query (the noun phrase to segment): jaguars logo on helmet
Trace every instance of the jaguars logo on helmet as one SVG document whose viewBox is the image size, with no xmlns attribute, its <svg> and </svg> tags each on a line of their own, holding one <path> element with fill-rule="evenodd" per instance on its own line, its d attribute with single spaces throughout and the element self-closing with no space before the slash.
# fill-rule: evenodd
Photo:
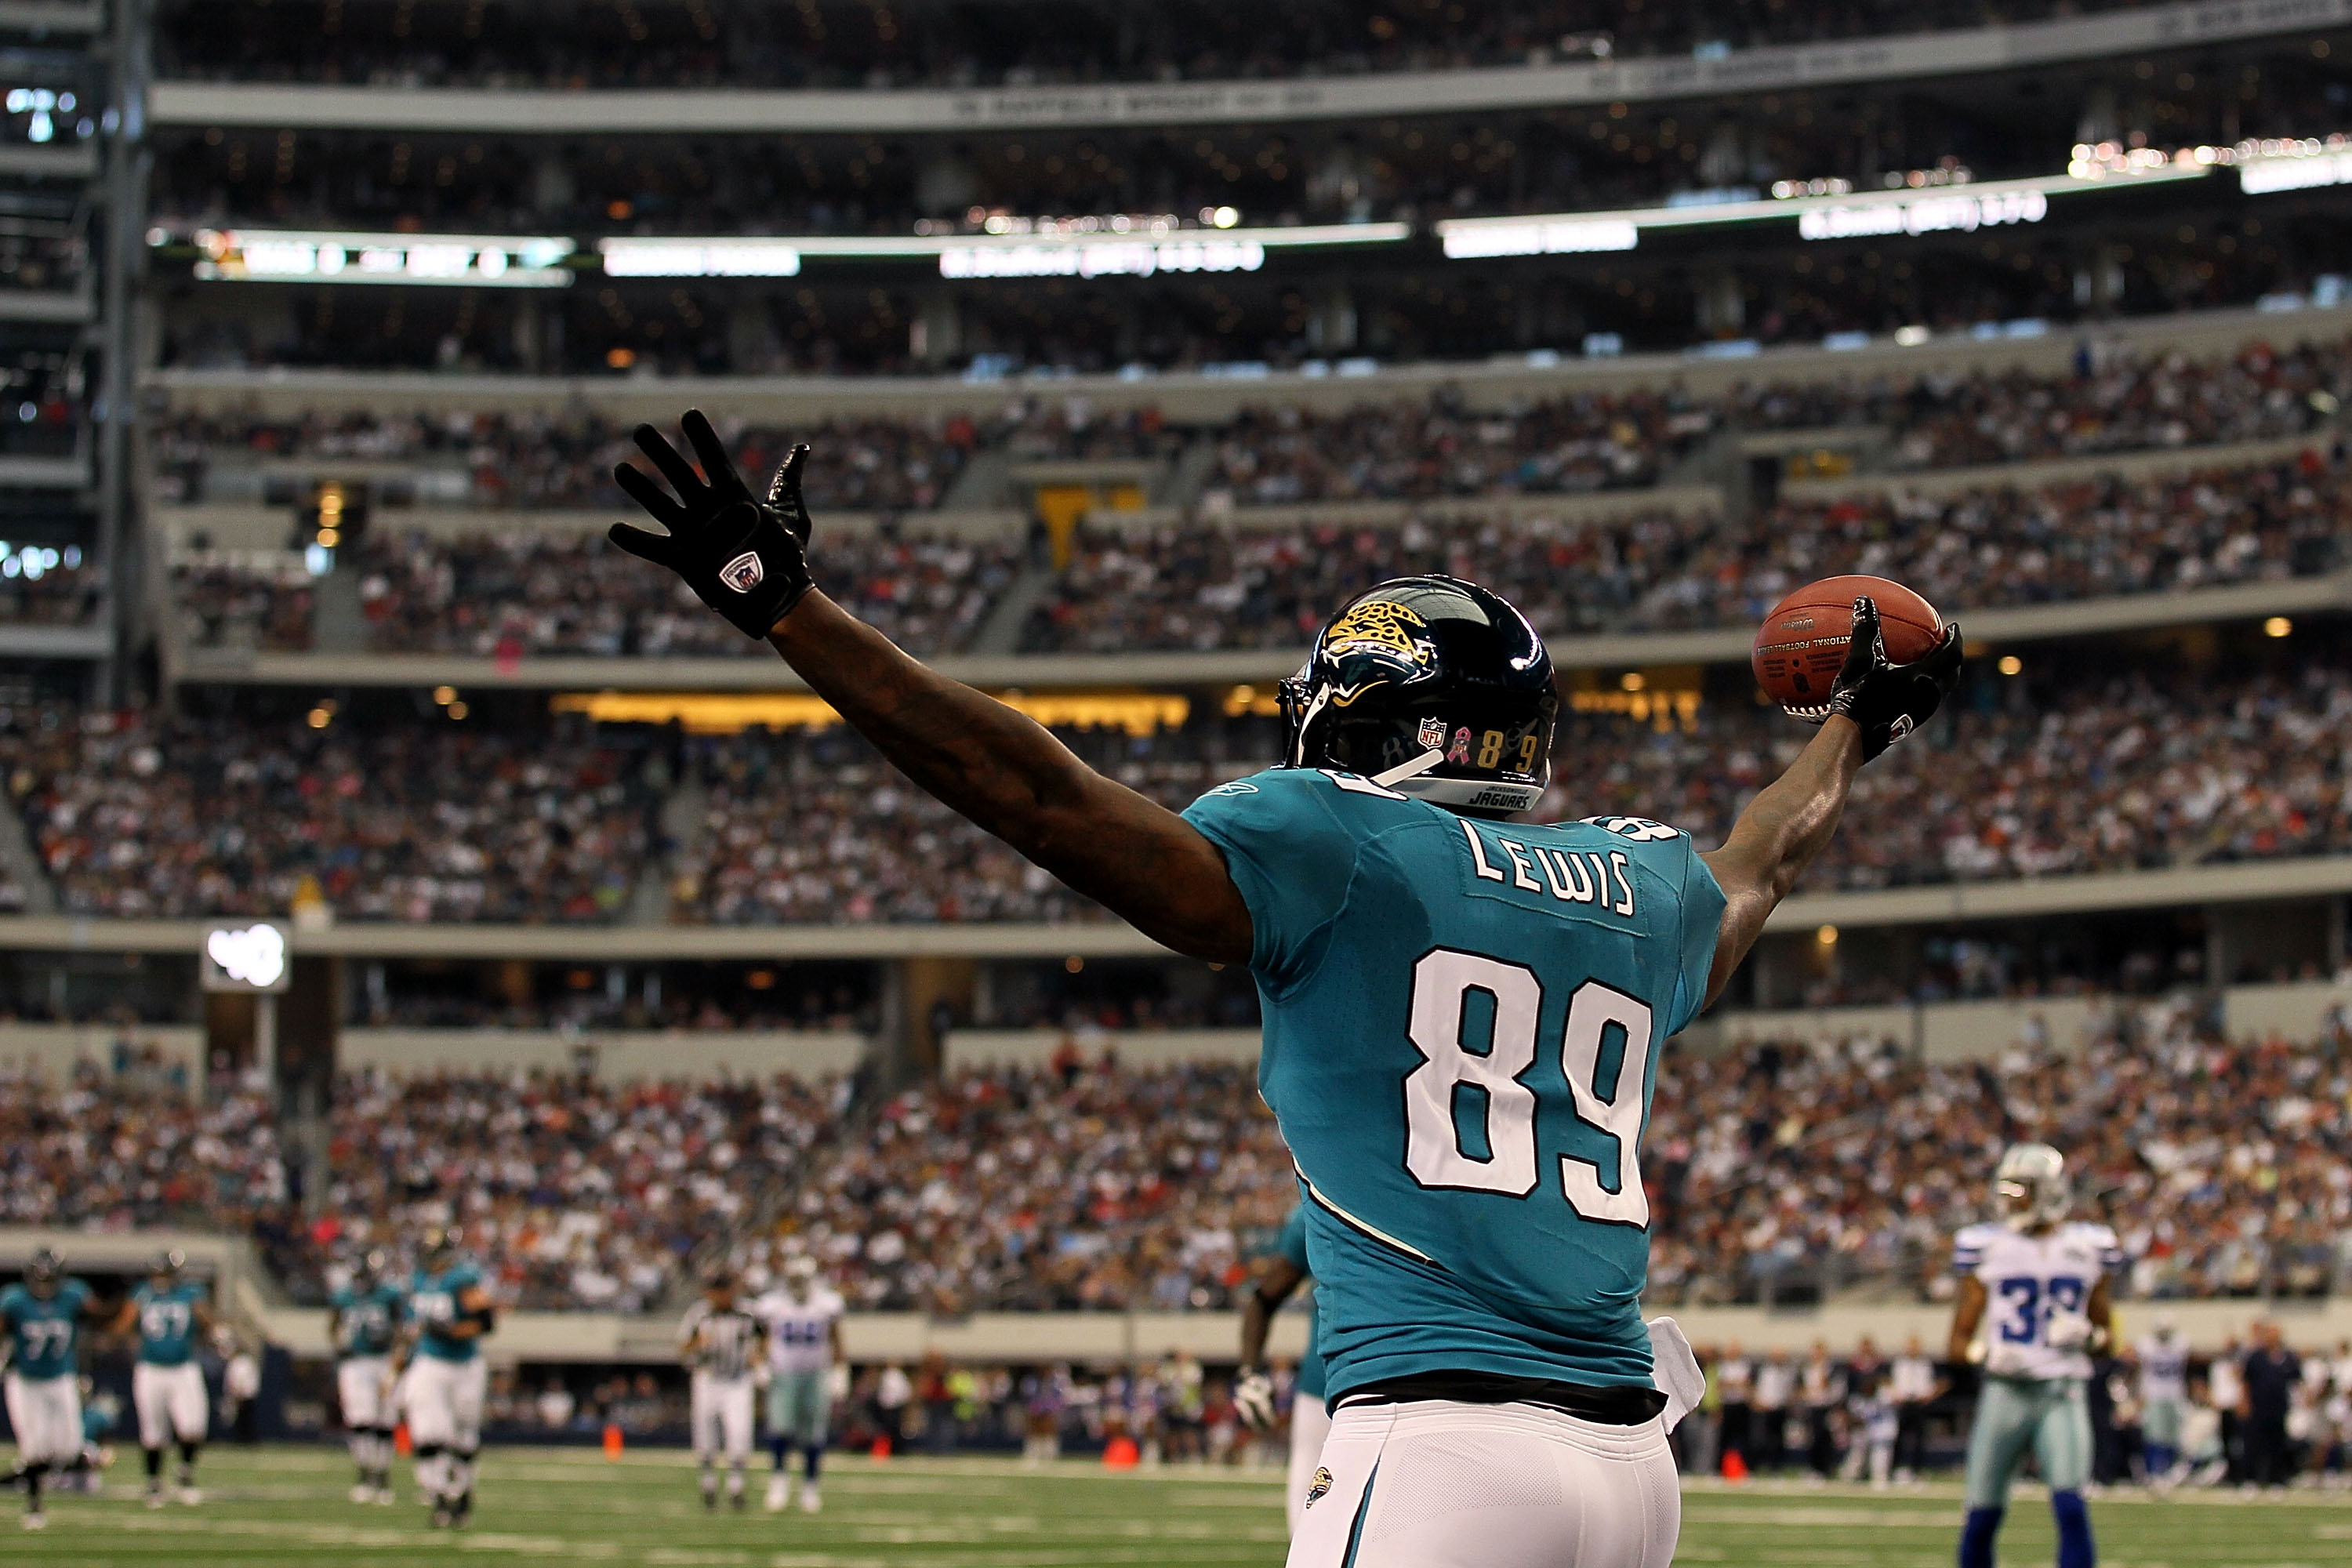
<svg viewBox="0 0 2352 1568">
<path fill-rule="evenodd" d="M 1427 575 L 1379 584 L 1343 605 L 1318 637 L 1307 665 L 1279 688 L 1287 741 L 1286 764 L 1359 774 L 1393 790 L 1474 815 L 1507 816 L 1533 806 L 1547 786 L 1558 701 L 1549 654 L 1524 616 L 1506 600 L 1481 586 L 1448 576 Z"/>
<path fill-rule="evenodd" d="M 1353 655 L 1371 655 L 1377 658 L 1418 666 L 1427 666 L 1434 657 L 1434 646 L 1422 634 L 1427 624 L 1421 616 L 1405 605 L 1384 599 L 1361 599 L 1338 616 L 1318 639 L 1322 653 L 1335 659 Z M 1348 705 L 1358 692 L 1344 693 L 1334 699 L 1341 706 Z"/>
</svg>

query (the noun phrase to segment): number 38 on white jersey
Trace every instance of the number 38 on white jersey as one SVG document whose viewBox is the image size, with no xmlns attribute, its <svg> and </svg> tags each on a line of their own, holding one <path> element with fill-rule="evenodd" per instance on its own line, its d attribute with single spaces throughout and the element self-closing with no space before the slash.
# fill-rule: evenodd
<svg viewBox="0 0 2352 1568">
<path fill-rule="evenodd" d="M 2105 1225 L 2078 1222 L 2061 1225 L 2042 1235 L 2021 1234 L 1999 1224 L 1979 1224 L 1963 1229 L 1955 1239 L 1954 1271 L 1982 1281 L 1988 1295 L 1984 1331 L 1987 1348 L 1986 1370 L 1994 1375 L 2036 1379 L 2088 1378 L 2094 1372 L 2089 1355 L 2080 1344 L 2052 1343 L 2052 1321 L 2084 1314 L 2097 1281 L 2123 1261 L 2115 1232 Z"/>
</svg>

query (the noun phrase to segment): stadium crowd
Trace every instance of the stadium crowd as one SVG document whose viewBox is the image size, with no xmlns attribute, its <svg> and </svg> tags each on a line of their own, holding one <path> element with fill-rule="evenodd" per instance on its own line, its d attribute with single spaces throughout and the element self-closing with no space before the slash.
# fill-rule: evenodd
<svg viewBox="0 0 2352 1568">
<path fill-rule="evenodd" d="M 2347 1156 L 2352 1153 L 2352 1059 L 2278 1040 L 2231 1042 L 2200 1037 L 2172 1009 L 2140 1017 L 2117 1011 L 2084 1055 L 2017 1046 L 1998 1061 L 1930 1067 L 1874 1040 L 1811 1047 L 1763 1043 L 1712 1058 L 1669 1053 L 1662 1061 L 1645 1155 L 1657 1219 L 1649 1297 L 1696 1304 L 1827 1290 L 1860 1278 L 1902 1279 L 1928 1299 L 1946 1295 L 1949 1237 L 1981 1214 L 1988 1171 L 2007 1142 L 2037 1138 L 2066 1149 L 2080 1201 L 2117 1227 L 2127 1258 L 2125 1294 L 2137 1298 L 2322 1294 L 2343 1284 L 2352 1258 L 2339 1241 L 2352 1217 Z"/>
<path fill-rule="evenodd" d="M 103 575 L 94 564 L 81 564 L 79 549 L 73 551 L 74 564 L 62 563 L 28 573 L 22 570 L 22 554 L 9 555 L 5 545 L 0 545 L 0 623 L 68 626 L 87 624 L 96 614 Z"/>
<path fill-rule="evenodd" d="M 427 1225 L 457 1225 L 500 1300 L 523 1308 L 643 1311 L 663 1304 L 683 1276 L 695 1247 L 744 1218 L 773 1183 L 796 1179 L 827 1124 L 841 1111 L 846 1086 L 787 1078 L 614 1085 L 572 1076 L 449 1073 L 394 1079 L 367 1073 L 340 1079 L 329 1131 L 327 1204 L 301 1235 L 291 1281 L 306 1298 L 320 1294 L 333 1259 L 379 1245 L 404 1250 Z"/>
<path fill-rule="evenodd" d="M 1054 595 L 1033 611 L 1023 636 L 1026 649 L 1080 651 L 1305 646 L 1332 605 L 1383 579 L 1429 570 L 1514 585 L 1517 604 L 1542 635 L 1752 624 L 1786 593 L 1816 577 L 1852 572 L 1897 577 L 1948 610 L 2175 590 L 2322 573 L 2336 564 L 2352 510 L 2340 463 L 2310 451 L 2293 460 L 2135 479 L 2107 476 L 2022 489 L 1988 486 L 1942 500 L 1900 490 L 1826 500 L 1787 500 L 1740 523 L 1697 512 L 1636 510 L 1602 520 L 1443 521 L 1419 514 L 1396 528 L 1303 523 L 1260 529 L 1175 524 L 1134 533 L 1088 529 Z"/>
<path fill-rule="evenodd" d="M 383 651 L 426 651 L 492 656 L 772 657 L 768 649 L 719 620 L 683 584 L 653 574 L 596 535 L 562 537 L 480 533 L 439 539 L 415 531 L 368 540 L 355 555 L 368 647 Z M 1018 570 L 1020 546 L 1005 541 L 914 535 L 886 528 L 869 532 L 833 531 L 815 564 L 820 585 L 851 611 L 919 656 L 961 651 Z"/>
<path fill-rule="evenodd" d="M 1248 1064 L 1193 1064 L 1153 1069 L 1119 1068 L 1108 1058 L 1088 1063 L 1073 1046 L 1049 1067 L 974 1069 L 897 1095 L 822 1155 L 782 1216 L 773 1245 L 754 1244 L 744 1261 L 762 1265 L 774 1246 L 808 1251 L 824 1259 L 850 1305 L 864 1310 L 1199 1310 L 1229 1305 L 1251 1254 L 1279 1225 L 1295 1197 L 1289 1162 Z"/>
<path fill-rule="evenodd" d="M 267 1094 L 228 1083 L 213 1095 L 194 1097 L 142 1071 L 110 1073 L 92 1062 L 80 1064 L 66 1083 L 53 1086 L 17 1073 L 0 1075 L 0 1224 L 119 1231 L 139 1226 L 183 1225 L 241 1231 L 257 1230 L 279 1221 L 289 1196 L 288 1163 L 278 1139 Z"/>
<path fill-rule="evenodd" d="M 246 414 L 182 415 L 155 430 L 149 442 L 152 460 L 172 500 L 197 501 L 212 468 L 293 459 L 331 470 L 338 461 L 357 465 L 407 464 L 464 475 L 472 504 L 496 508 L 619 510 L 633 505 L 611 480 L 615 463 L 641 459 L 630 429 L 584 409 L 551 416 L 536 411 L 459 411 L 310 414 L 296 420 Z M 983 434 L 971 418 L 959 415 L 934 420 L 840 416 L 789 432 L 729 418 L 719 423 L 743 472 L 765 479 L 797 440 L 812 444 L 814 459 L 804 468 L 803 494 L 814 510 L 884 512 L 926 510 L 936 507 Z M 1004 439 L 1025 424 L 1022 405 L 1015 404 L 989 433 Z"/>
<path fill-rule="evenodd" d="M 1917 470 L 2294 437 L 2321 431 L 2352 391 L 2352 343 L 2341 339 L 2285 348 L 2257 341 L 2220 357 L 2085 347 L 2064 373 L 1931 371 L 1739 385 L 1719 397 L 1696 395 L 1676 383 L 1654 390 L 1570 392 L 1480 412 L 1451 386 L 1415 399 L 1369 400 L 1331 414 L 1290 405 L 1252 408 L 1222 424 L 1174 426 L 1157 407 L 1105 411 L 1087 397 L 1010 396 L 995 414 L 833 419 L 805 430 L 721 424 L 745 473 L 765 474 L 793 440 L 812 443 L 804 494 L 817 511 L 905 512 L 935 509 L 972 453 L 997 450 L 1016 460 L 1172 458 L 1192 438 L 1214 442 L 1207 494 L 1234 507 L 1643 488 L 1713 431 L 1868 426 L 1885 433 L 1891 468 Z M 198 500 L 214 468 L 276 459 L 411 464 L 464 474 L 470 505 L 496 508 L 625 510 L 629 504 L 610 480 L 613 464 L 638 457 L 625 429 L 589 411 L 548 415 L 461 410 L 430 414 L 346 413 L 292 420 L 235 413 L 184 414 L 155 433 L 149 445 L 166 500 Z"/>
<path fill-rule="evenodd" d="M 1802 581 L 1847 571 L 1898 577 L 1948 610 L 2198 588 L 2323 573 L 2338 564 L 2352 510 L 2340 461 L 2310 450 L 2292 459 L 2130 479 L 2107 475 L 2022 488 L 1990 486 L 1939 499 L 1902 489 L 1823 500 L 1789 500 L 1740 523 L 1706 512 L 1640 508 L 1601 519 L 1529 516 L 1507 520 L 1419 512 L 1394 527 L 1296 522 L 1264 528 L 1191 521 L 1131 531 L 1101 525 L 1080 530 L 1070 562 L 1019 628 L 1022 650 L 1099 653 L 1305 645 L 1333 603 L 1385 578 L 1429 570 L 1521 585 L 1517 602 L 1543 635 L 1704 627 L 1752 622 Z M 384 533 L 354 550 L 367 645 L 385 651 L 660 657 L 761 655 L 759 645 L 730 634 L 689 595 L 590 536 Z M 899 531 L 831 531 L 815 561 L 820 582 L 848 607 L 919 655 L 963 651 L 1022 571 L 1027 541 Z M 275 568 L 215 563 L 180 567 L 184 619 L 199 647 L 236 640 L 274 648 L 308 646 L 314 593 L 307 579 Z"/>
<path fill-rule="evenodd" d="M 1029 26 L 1008 26 L 992 12 L 925 11 L 915 27 L 856 5 L 810 5 L 790 13 L 736 3 L 615 13 L 583 5 L 551 26 L 514 5 L 407 8 L 397 22 L 338 6 L 252 0 L 236 7 L 172 6 L 165 16 L 159 63 L 165 77 L 198 79 L 509 88 L 957 88 L 1423 71 L 1821 40 L 2016 22 L 2049 13 L 2095 10 L 2120 0 L 1989 7 L 1974 0 L 1940 0 L 1930 5 L 1801 3 L 1768 9 L 1720 4 L 1632 11 L 1574 0 L 1524 0 L 1457 17 L 1443 4 L 1401 3 L 1367 31 L 1359 14 L 1310 5 L 1272 17 L 1223 0 L 1139 16 L 1128 28 L 1112 26 L 1104 9 L 1064 5 Z"/>
<path fill-rule="evenodd" d="M 1069 1045 L 1047 1066 L 969 1069 L 854 1110 L 846 1080 L 604 1085 L 583 1078 L 483 1074 L 339 1079 L 325 1158 L 326 1200 L 306 1222 L 289 1211 L 288 1163 L 259 1097 L 224 1081 L 203 1106 L 85 1068 L 61 1090 L 19 1078 L 0 1082 L 0 1211 L 13 1223 L 100 1226 L 194 1221 L 255 1231 L 306 1297 L 356 1247 L 404 1244 L 425 1225 L 458 1223 L 510 1304 L 631 1310 L 664 1301 L 698 1244 L 735 1228 L 738 1266 L 770 1269 L 790 1251 L 817 1255 L 855 1309 L 1202 1310 L 1226 1306 L 1296 1195 L 1286 1157 L 1246 1062 L 1127 1068 Z M 2176 1003 L 2110 1007 L 2081 1052 L 2021 1041 L 1990 1061 L 1924 1065 L 1885 1042 L 1770 1043 L 1663 1058 L 1643 1164 L 1654 1212 L 1650 1301 L 1666 1305 L 1800 1299 L 1869 1279 L 1928 1300 L 1949 1297 L 1948 1239 L 1983 1212 L 1986 1173 L 2008 1142 L 2043 1138 L 2068 1150 L 2081 1211 L 2115 1224 L 2127 1260 L 2119 1289 L 2130 1299 L 2315 1297 L 2352 1280 L 2352 1056 L 2329 1045 L 2210 1037 Z"/>
<path fill-rule="evenodd" d="M 592 736 L 527 736 L 441 724 L 335 725 L 330 706 L 277 722 L 144 710 L 83 712 L 60 702 L 10 709 L 0 730 L 0 762 L 30 837 L 68 911 L 130 918 L 280 913 L 315 898 L 346 919 L 598 922 L 620 914 L 654 843 L 660 794 L 635 759 Z"/>
<path fill-rule="evenodd" d="M 1099 919 L 1099 910 L 900 780 L 846 731 L 765 732 L 690 741 L 681 753 L 624 731 L 562 726 L 546 736 L 432 721 L 383 725 L 99 712 L 47 704 L 7 710 L 0 758 L 39 856 L 68 911 L 131 916 L 279 912 L 314 895 L 344 918 L 592 922 L 622 918 L 665 844 L 671 917 L 688 923 L 1045 921 Z M 1862 775 L 1838 835 L 1807 885 L 1852 889 L 2050 876 L 2334 853 L 2352 838 L 2352 759 L 2338 741 L 2352 715 L 2352 668 L 2317 657 L 2302 668 L 2189 691 L 2153 672 L 2083 678 L 2023 703 L 2023 689 L 1988 679 L 1949 719 Z M 1562 721 L 1556 782 L 1538 816 L 1653 816 L 1718 843 L 1738 810 L 1803 744 L 1801 727 L 1749 704 L 1696 701 L 1684 718 L 1570 711 Z M 1203 721 L 1155 737 L 1069 731 L 1082 755 L 1172 806 L 1271 763 L 1276 747 L 1266 726 Z M 661 813 L 678 787 L 698 792 L 680 843 L 666 846 Z"/>
</svg>

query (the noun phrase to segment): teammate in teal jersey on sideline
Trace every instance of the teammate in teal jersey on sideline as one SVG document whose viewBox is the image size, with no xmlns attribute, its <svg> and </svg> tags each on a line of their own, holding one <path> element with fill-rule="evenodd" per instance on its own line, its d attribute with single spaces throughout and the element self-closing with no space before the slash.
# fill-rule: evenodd
<svg viewBox="0 0 2352 1568">
<path fill-rule="evenodd" d="M 350 1494 L 352 1502 L 388 1505 L 394 1500 L 389 1479 L 394 1453 L 395 1421 L 391 1389 L 391 1359 L 403 1320 L 406 1298 L 400 1287 L 387 1277 L 390 1259 L 379 1249 L 368 1252 L 358 1262 L 349 1281 L 330 1295 L 330 1336 L 336 1354 L 338 1399 L 358 1476 Z"/>
<path fill-rule="evenodd" d="M 487 1377 L 479 1342 L 494 1325 L 494 1313 L 478 1266 L 459 1254 L 454 1234 L 437 1227 L 427 1232 L 406 1298 L 406 1347 L 394 1360 L 415 1452 L 418 1488 L 436 1527 L 462 1526 L 470 1514 Z"/>
<path fill-rule="evenodd" d="M 1912 664 L 1888 660 L 1874 603 L 1855 599 L 1852 636 L 1810 744 L 1705 857 L 1676 829 L 1631 816 L 1554 827 L 1519 825 L 1549 783 L 1559 699 L 1549 653 L 1522 615 L 1495 593 L 1452 577 L 1400 578 L 1359 594 L 1322 630 L 1300 675 L 1282 684 L 1286 765 L 1213 790 L 1182 817 L 1089 768 L 1031 720 L 919 664 L 814 587 L 798 447 L 760 496 L 745 483 L 705 416 L 682 417 L 693 463 L 647 425 L 635 437 L 656 473 L 623 464 L 614 477 L 663 531 L 615 525 L 614 544 L 671 571 L 739 630 L 768 643 L 906 777 L 1150 937 L 1207 963 L 1250 964 L 1265 1019 L 1260 1084 L 1300 1168 L 1334 1420 L 1288 1556 L 1292 1568 L 1613 1568 L 1670 1560 L 1680 1520 L 1676 1477 L 1661 1415 L 1702 1384 L 1679 1330 L 1640 1322 L 1648 1218 L 1637 1159 L 1657 1049 L 1721 989 L 1835 827 L 1858 769 L 1932 717 L 1960 669 L 1958 629 Z M 1482 1495 L 1520 1500 L 1507 1510 L 1451 1506 L 1473 1474 Z M 1651 1339 L 1679 1352 L 1654 1371 Z"/>
<path fill-rule="evenodd" d="M 216 1326 L 202 1284 L 187 1276 L 185 1254 L 174 1247 L 157 1255 L 146 1280 L 133 1289 L 113 1327 L 119 1332 L 136 1331 L 140 1349 L 133 1373 L 133 1403 L 145 1466 L 145 1504 L 152 1510 L 165 1505 L 163 1475 L 165 1449 L 176 1441 L 179 1456 L 173 1495 L 185 1506 L 202 1501 L 194 1479 L 197 1458 L 208 1431 L 210 1411 L 202 1368 L 196 1357 L 197 1335 L 211 1333 Z"/>
<path fill-rule="evenodd" d="M 1274 1384 L 1265 1369 L 1265 1348 L 1273 1316 L 1310 1275 L 1304 1205 L 1293 1206 L 1270 1251 L 1255 1260 L 1253 1291 L 1244 1300 L 1239 1366 L 1234 1394 L 1235 1411 L 1245 1425 L 1258 1431 L 1271 1426 L 1276 1417 Z M 1286 1507 L 1289 1525 L 1295 1531 L 1303 1510 L 1303 1499 L 1329 1427 L 1324 1362 L 1318 1345 L 1315 1308 L 1310 1300 L 1307 1315 L 1307 1341 L 1297 1365 L 1290 1415 Z"/>
<path fill-rule="evenodd" d="M 53 1248 L 42 1246 L 29 1258 L 23 1281 L 0 1291 L 0 1348 L 5 1354 L 5 1398 L 19 1456 L 7 1482 L 26 1489 L 25 1529 L 37 1531 L 47 1526 L 42 1484 L 50 1471 L 72 1465 L 81 1453 L 83 1436 L 77 1373 L 80 1329 L 103 1325 L 115 1316 L 114 1310 L 98 1307 L 92 1289 L 83 1280 L 65 1275 L 64 1258 Z"/>
</svg>

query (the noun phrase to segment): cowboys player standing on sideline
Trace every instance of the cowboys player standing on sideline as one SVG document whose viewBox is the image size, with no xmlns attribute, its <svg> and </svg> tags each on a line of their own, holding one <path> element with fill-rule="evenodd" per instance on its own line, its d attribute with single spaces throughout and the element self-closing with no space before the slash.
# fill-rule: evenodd
<svg viewBox="0 0 2352 1568">
<path fill-rule="evenodd" d="M 751 1310 L 765 1327 L 768 1350 L 766 1414 L 773 1470 L 764 1502 L 769 1512 L 782 1510 L 787 1496 L 788 1448 L 797 1447 L 804 1458 L 800 1507 L 810 1514 L 820 1510 L 819 1471 L 829 1434 L 833 1376 L 845 1359 L 839 1323 L 846 1307 L 839 1295 L 819 1283 L 815 1259 L 797 1255 L 784 1264 L 782 1285 L 754 1301 Z"/>
<path fill-rule="evenodd" d="M 1244 1304 L 1241 1330 L 1240 1365 L 1233 1396 L 1236 1413 L 1246 1426 L 1260 1431 L 1272 1426 L 1276 1415 L 1273 1383 L 1265 1369 L 1265 1351 L 1274 1314 L 1309 1275 L 1306 1231 L 1306 1211 L 1304 1204 L 1294 1206 L 1278 1234 L 1273 1249 L 1256 1260 L 1253 1289 Z M 1329 1427 L 1323 1363 L 1315 1340 L 1315 1321 L 1310 1299 L 1305 1347 L 1297 1363 L 1291 1408 L 1286 1506 L 1289 1529 L 1297 1531 L 1303 1510 L 1303 1500 Z"/>
<path fill-rule="evenodd" d="M 753 1375 L 765 1331 L 760 1320 L 738 1306 L 733 1278 L 722 1268 L 712 1269 L 706 1279 L 704 1298 L 688 1308 L 677 1330 L 681 1355 L 690 1370 L 690 1424 L 704 1508 L 714 1510 L 719 1500 L 715 1457 L 723 1452 L 730 1467 L 726 1490 L 730 1508 L 742 1509 L 753 1421 Z"/>
<path fill-rule="evenodd" d="M 1490 591 L 1447 577 L 1404 578 L 1360 595 L 1322 631 L 1305 670 L 1283 688 L 1289 764 L 1214 789 L 1181 816 L 1087 768 L 1039 725 L 979 692 L 934 674 L 812 588 L 797 447 L 757 501 L 705 417 L 683 418 L 700 473 L 648 426 L 636 441 L 676 493 L 625 464 L 615 479 L 667 532 L 615 526 L 616 545 L 668 568 L 747 635 L 761 637 L 912 782 L 1175 952 L 1252 967 L 1265 1018 L 1260 1084 L 1300 1172 L 1334 1423 L 1289 1559 L 1294 1568 L 1665 1564 L 1673 1552 L 1680 1507 L 1657 1384 L 1695 1381 L 1687 1350 L 1657 1372 L 1637 1305 L 1646 1269 L 1648 1215 L 1637 1160 L 1657 1050 L 1719 990 L 1834 828 L 1857 769 L 1932 715 L 1958 672 L 1958 628 L 1921 662 L 1891 666 L 1866 600 L 1816 738 L 1707 857 L 1675 828 L 1633 817 L 1549 826 L 1512 824 L 1546 787 L 1557 702 L 1549 658 L 1522 616 Z"/>
<path fill-rule="evenodd" d="M 113 1327 L 118 1333 L 136 1328 L 140 1347 L 133 1373 L 133 1402 L 145 1465 L 147 1508 L 159 1509 L 165 1505 L 163 1474 L 166 1447 L 176 1441 L 179 1456 L 174 1494 L 180 1502 L 193 1506 L 202 1500 L 195 1483 L 195 1461 L 208 1430 L 210 1412 L 202 1368 L 194 1352 L 197 1331 L 209 1334 L 217 1327 L 200 1284 L 185 1276 L 186 1255 L 174 1247 L 159 1254 L 146 1280 L 131 1294 Z"/>
<path fill-rule="evenodd" d="M 378 1249 L 367 1252 L 354 1267 L 351 1279 L 330 1297 L 330 1335 L 337 1358 L 337 1396 L 358 1476 L 349 1496 L 353 1503 L 389 1505 L 394 1500 L 389 1479 L 394 1453 L 395 1422 L 391 1394 L 391 1360 L 404 1310 L 404 1295 L 390 1279 L 388 1255 Z"/>
<path fill-rule="evenodd" d="M 2030 1449 L 2048 1487 L 2058 1531 L 2058 1568 L 2094 1568 L 2095 1549 L 2082 1488 L 2089 1479 L 2093 1450 L 2086 1384 L 2094 1371 L 2091 1356 L 2105 1351 L 2114 1335 L 2107 1276 L 2122 1260 L 2116 1235 L 2105 1225 L 2066 1222 L 2072 1203 L 2062 1154 L 2044 1143 L 2021 1143 L 2007 1150 L 1997 1166 L 1993 1185 L 1995 1221 L 1966 1226 L 1955 1239 L 1954 1268 L 1961 1283 L 1948 1344 L 1953 1362 L 1980 1363 L 1984 1373 L 1967 1453 L 1966 1517 L 1958 1553 L 1959 1568 L 1991 1568 L 2011 1478 Z"/>
<path fill-rule="evenodd" d="M 432 1524 L 445 1528 L 463 1525 L 469 1515 L 487 1381 L 479 1342 L 493 1327 L 495 1315 L 476 1265 L 459 1255 L 454 1236 L 436 1226 L 425 1232 L 419 1264 L 407 1295 L 408 1336 L 394 1362 L 413 1444 L 418 1492 L 431 1507 Z"/>
<path fill-rule="evenodd" d="M 34 1531 L 47 1527 L 41 1488 L 48 1471 L 72 1465 L 82 1450 L 84 1436 L 77 1375 L 77 1351 L 80 1328 L 106 1324 L 117 1315 L 115 1310 L 99 1308 L 86 1281 L 66 1275 L 63 1257 L 46 1245 L 37 1249 L 28 1260 L 24 1280 L 0 1292 L 0 1352 L 5 1355 L 5 1401 L 20 1458 L 6 1484 L 23 1486 L 26 1495 L 23 1528 Z"/>
</svg>

